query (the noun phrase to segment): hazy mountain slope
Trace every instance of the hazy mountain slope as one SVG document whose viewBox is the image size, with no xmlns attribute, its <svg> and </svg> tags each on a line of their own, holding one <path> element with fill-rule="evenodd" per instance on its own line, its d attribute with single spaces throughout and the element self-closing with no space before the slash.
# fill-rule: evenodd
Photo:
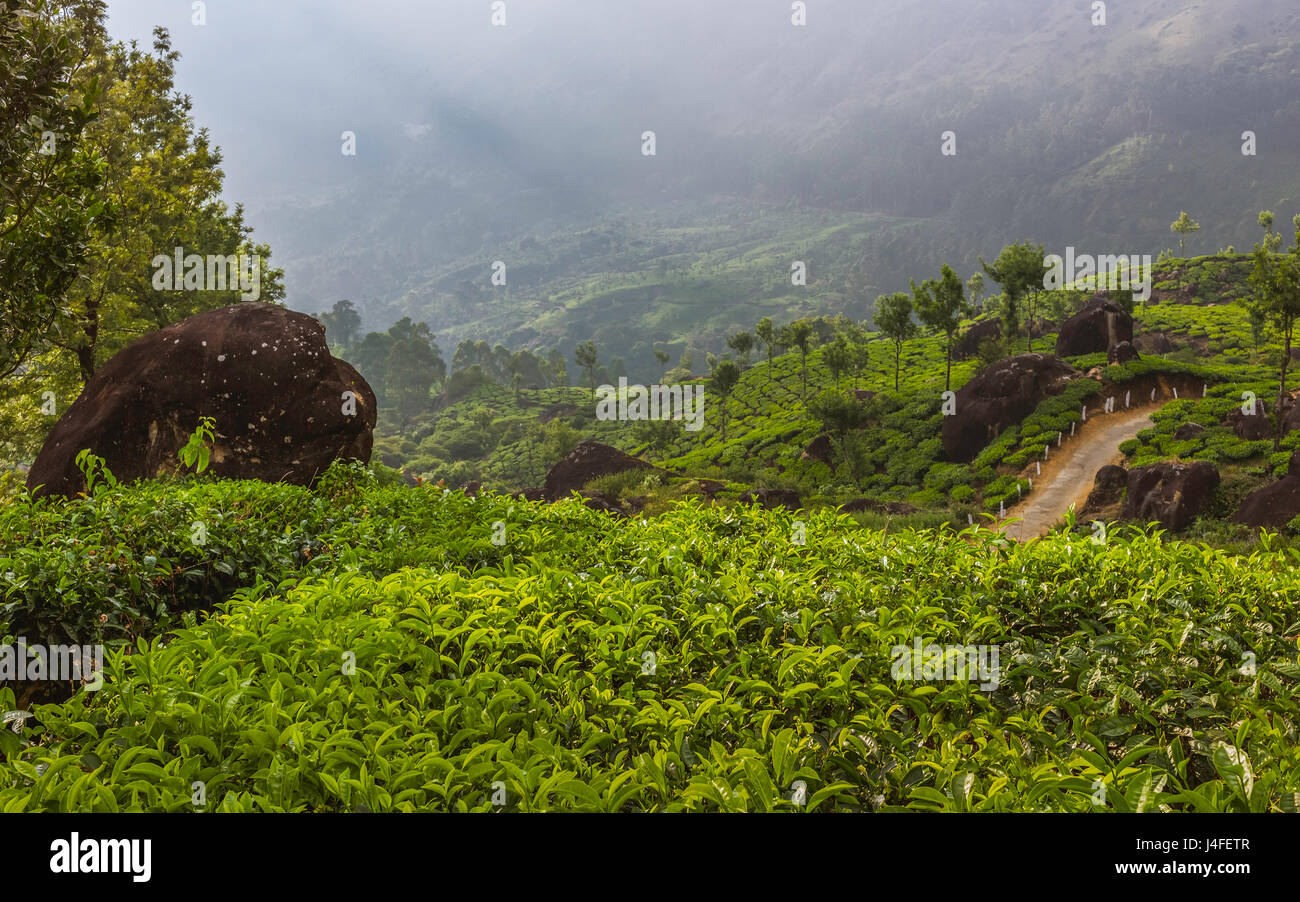
<svg viewBox="0 0 1300 902">
<path fill-rule="evenodd" d="M 770 314 L 867 310 L 877 292 L 903 288 L 922 260 L 947 260 L 967 271 L 1008 241 L 1028 236 L 1052 246 L 1153 254 L 1176 243 L 1167 226 L 1184 208 L 1203 224 L 1187 250 L 1201 252 L 1254 241 L 1257 210 L 1268 206 L 1287 222 L 1300 195 L 1300 103 L 1295 97 L 1300 11 L 1282 0 L 1109 4 L 1107 26 L 1094 27 L 1086 3 L 989 0 L 890 5 L 828 1 L 812 5 L 806 29 L 747 5 L 669 2 L 611 13 L 586 2 L 559 3 L 544 16 L 513 21 L 501 47 L 465 23 L 475 39 L 426 73 L 394 62 L 409 115 L 402 122 L 369 122 L 380 148 L 358 157 L 356 170 L 308 203 L 264 213 L 288 274 L 291 306 L 315 311 L 346 295 L 362 305 L 372 328 L 407 314 L 430 321 L 445 345 L 466 337 L 566 345 L 595 335 L 612 354 L 628 355 L 636 341 L 715 343 L 723 331 Z M 797 252 L 813 259 L 814 286 L 790 287 L 789 267 Z M 508 263 L 509 289 L 491 289 L 490 266 L 496 259 Z M 657 130 L 659 156 L 640 155 L 640 133 Z M 820 244 L 829 226 L 846 226 L 851 237 L 832 246 Z M 956 132 L 958 155 L 940 154 L 940 134 Z M 1258 156 L 1241 155 L 1241 133 L 1258 135 Z M 593 237 L 617 231 L 612 249 Z"/>
</svg>

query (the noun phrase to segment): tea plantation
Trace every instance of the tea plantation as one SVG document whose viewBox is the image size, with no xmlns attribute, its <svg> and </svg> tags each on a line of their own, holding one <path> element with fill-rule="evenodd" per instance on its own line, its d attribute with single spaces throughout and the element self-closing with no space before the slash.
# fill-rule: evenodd
<svg viewBox="0 0 1300 902">
<path fill-rule="evenodd" d="M 107 642 L 104 688 L 44 704 L 0 688 L 0 707 L 14 727 L 0 732 L 0 811 L 891 811 L 1294 811 L 1300 799 L 1299 553 L 1263 542 L 1242 556 L 1120 527 L 1102 544 L 1066 534 L 1019 546 L 987 530 L 871 531 L 829 508 L 802 514 L 682 501 L 654 518 L 614 519 L 574 501 L 545 506 L 498 496 L 380 485 L 360 467 L 335 467 L 315 490 L 243 482 L 185 481 L 102 488 L 89 499 L 49 503 L 14 494 L 0 506 L 0 640 Z M 893 648 L 915 643 L 996 648 L 994 686 L 959 667 L 953 680 L 894 678 Z"/>
</svg>

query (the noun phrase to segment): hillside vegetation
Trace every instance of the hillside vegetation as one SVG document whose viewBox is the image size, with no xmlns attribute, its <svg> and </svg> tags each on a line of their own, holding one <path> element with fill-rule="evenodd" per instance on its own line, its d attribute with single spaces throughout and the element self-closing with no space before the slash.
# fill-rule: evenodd
<svg viewBox="0 0 1300 902">
<path fill-rule="evenodd" d="M 723 402 L 709 376 L 689 376 L 695 357 L 665 375 L 667 380 L 709 384 L 704 430 L 689 431 L 680 423 L 600 421 L 588 387 L 511 388 L 483 375 L 466 394 L 414 418 L 404 431 L 382 416 L 378 459 L 419 479 L 454 486 L 478 481 L 503 492 L 541 486 L 546 472 L 580 438 L 592 438 L 644 458 L 678 477 L 646 485 L 644 475 L 600 480 L 590 486 L 629 504 L 627 510 L 658 509 L 675 498 L 700 495 L 700 479 L 723 484 L 708 494 L 725 504 L 752 487 L 796 490 L 807 506 L 836 505 L 867 497 L 875 509 L 856 514 L 862 523 L 966 526 L 982 515 L 1004 512 L 1029 495 L 1045 451 L 1070 447 L 1087 406 L 1095 416 L 1109 396 L 1145 405 L 1158 389 L 1156 427 L 1122 448 L 1133 467 L 1168 460 L 1205 460 L 1218 465 L 1226 478 L 1212 513 L 1193 533 L 1222 542 L 1249 541 L 1249 531 L 1222 523 L 1247 492 L 1284 473 L 1289 454 L 1300 447 L 1300 432 L 1287 432 L 1275 452 L 1271 442 L 1241 439 L 1223 421 L 1248 391 L 1265 400 L 1276 396 L 1280 335 L 1267 324 L 1252 321 L 1249 254 L 1163 260 L 1154 266 L 1152 301 L 1133 306 L 1135 340 L 1144 348 L 1161 339 L 1163 354 L 1147 350 L 1139 360 L 1108 366 L 1105 353 L 1068 359 L 1084 375 L 996 438 L 968 465 L 947 461 L 941 442 L 946 365 L 944 336 L 922 332 L 904 341 L 898 360 L 898 387 L 895 391 L 894 346 L 887 336 L 845 317 L 811 319 L 807 359 L 778 334 L 771 361 L 761 341 L 743 354 L 730 349 L 707 360 L 713 368 L 728 358 L 740 364 L 740 377 Z M 1055 324 L 1076 310 L 1088 294 L 1074 291 L 1041 294 L 1032 347 L 1050 353 L 1056 344 Z M 951 386 L 956 391 L 986 364 L 1029 349 L 1029 332 L 1023 327 L 1013 341 L 1000 340 L 952 363 Z M 828 419 L 827 398 L 859 399 L 852 402 L 848 429 Z M 963 323 L 963 332 L 1000 314 L 1006 297 L 987 298 L 978 319 Z M 1194 440 L 1173 441 L 1173 431 L 1188 421 L 1205 427 Z M 811 459 L 805 452 L 820 434 L 830 437 L 829 455 Z M 854 350 L 846 363 L 836 363 L 835 348 L 841 344 Z M 598 381 L 615 379 L 600 360 Z M 1176 401 L 1169 386 L 1184 386 Z"/>
<path fill-rule="evenodd" d="M 206 810 L 227 811 L 584 810 L 1294 811 L 1298 781 L 1295 553 L 1261 550 L 1242 557 L 1132 532 L 1103 545 L 1063 536 L 1022 546 L 981 531 L 870 531 L 826 510 L 808 517 L 802 545 L 791 513 L 678 505 L 659 518 L 616 521 L 573 502 L 545 505 L 424 488 L 379 487 L 353 467 L 316 491 L 233 482 L 116 489 L 52 508 L 11 501 L 4 516 L 43 519 L 47 529 L 1 548 L 8 601 L 0 630 L 12 642 L 15 597 L 57 582 L 70 600 L 60 622 L 82 640 L 113 635 L 103 689 L 39 708 L 0 736 L 0 811 L 195 810 L 193 785 L 204 784 Z M 997 671 L 918 681 L 894 673 L 898 646 L 997 646 Z M 203 555 L 183 551 L 178 526 L 216 508 L 230 513 Z M 182 613 L 222 579 L 230 598 L 212 618 Z M 151 636 L 137 635 L 132 610 L 157 611 Z M 253 522 L 285 537 L 274 550 L 245 527 Z M 157 506 L 134 533 L 119 528 L 135 509 Z M 78 543 L 83 551 L 63 563 L 50 550 Z M 506 523 L 504 544 L 492 544 L 494 523 Z"/>
</svg>

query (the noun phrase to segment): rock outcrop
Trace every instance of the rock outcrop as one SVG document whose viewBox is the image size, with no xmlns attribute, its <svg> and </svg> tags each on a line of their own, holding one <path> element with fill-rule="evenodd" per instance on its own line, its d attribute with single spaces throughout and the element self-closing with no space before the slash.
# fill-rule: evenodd
<svg viewBox="0 0 1300 902">
<path fill-rule="evenodd" d="M 1176 532 L 1185 528 L 1207 507 L 1220 481 L 1218 470 L 1209 462 L 1198 461 L 1190 463 L 1162 462 L 1128 471 L 1125 502 L 1122 515 L 1124 519 L 1145 522 L 1159 521 L 1165 528 Z"/>
<path fill-rule="evenodd" d="M 1287 475 L 1281 479 L 1262 487 L 1247 495 L 1232 518 L 1234 522 L 1277 530 L 1286 526 L 1291 520 L 1300 515 L 1300 451 L 1293 453 L 1289 461 Z"/>
<path fill-rule="evenodd" d="M 1115 302 L 1103 296 L 1096 296 L 1077 313 L 1062 323 L 1058 334 L 1056 354 L 1062 358 L 1109 351 L 1111 347 L 1122 342 L 1133 342 L 1133 321 L 1131 316 Z"/>
<path fill-rule="evenodd" d="M 1273 425 L 1268 415 L 1269 405 L 1264 400 L 1256 400 L 1252 413 L 1246 413 L 1239 407 L 1232 410 L 1221 424 L 1231 427 L 1234 433 L 1243 440 L 1254 441 L 1264 440 L 1273 437 Z"/>
<path fill-rule="evenodd" d="M 1166 333 L 1160 332 L 1147 334 L 1141 337 L 1138 342 L 1141 348 L 1148 353 L 1159 355 L 1173 353 L 1174 347 Z"/>
<path fill-rule="evenodd" d="M 244 303 L 195 315 L 137 340 L 106 362 L 51 430 L 28 476 L 28 485 L 43 494 L 73 496 L 86 488 L 74 458 L 85 448 L 98 455 L 121 482 L 179 471 L 178 453 L 203 417 L 213 418 L 216 432 L 209 472 L 219 477 L 309 484 L 337 458 L 369 461 L 377 412 L 375 395 L 365 380 L 351 365 L 330 355 L 323 326 L 309 316 L 272 304 Z"/>
<path fill-rule="evenodd" d="M 988 339 L 997 340 L 1002 334 L 1002 322 L 996 318 L 988 318 L 979 321 L 969 327 L 953 345 L 953 360 L 963 360 L 976 355 L 981 344 Z"/>
<path fill-rule="evenodd" d="M 1129 341 L 1123 341 L 1111 346 L 1108 350 L 1108 364 L 1121 364 L 1140 359 L 1140 354 L 1134 345 Z"/>
<path fill-rule="evenodd" d="M 1106 465 L 1099 469 L 1095 476 L 1094 485 L 1085 503 L 1086 507 L 1107 507 L 1123 501 L 1128 481 L 1128 472 L 1124 467 L 1116 465 Z"/>
<path fill-rule="evenodd" d="M 598 477 L 616 474 L 635 469 L 660 472 L 649 463 L 608 445 L 590 440 L 583 440 L 548 472 L 543 491 L 545 498 L 551 501 L 567 498 L 572 492 L 579 491 L 590 482 Z"/>
<path fill-rule="evenodd" d="M 801 459 L 815 461 L 830 465 L 833 458 L 833 449 L 830 436 L 823 432 L 813 440 L 802 453 Z"/>
<path fill-rule="evenodd" d="M 1024 354 L 1002 360 L 981 370 L 956 393 L 956 413 L 944 417 L 942 428 L 943 447 L 950 462 L 969 462 L 1004 429 L 1028 416 L 1042 400 L 1061 391 L 1079 372 L 1057 357 L 1043 354 Z"/>
</svg>

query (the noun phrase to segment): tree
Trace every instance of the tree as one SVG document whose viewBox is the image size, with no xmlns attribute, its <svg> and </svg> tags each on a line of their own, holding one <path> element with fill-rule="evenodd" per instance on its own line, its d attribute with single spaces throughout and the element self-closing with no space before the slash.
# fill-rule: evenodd
<svg viewBox="0 0 1300 902">
<path fill-rule="evenodd" d="M 547 355 L 547 372 L 552 385 L 559 387 L 566 387 L 569 385 L 566 360 L 560 349 L 552 349 Z"/>
<path fill-rule="evenodd" d="M 84 78 L 93 63 L 92 49 L 104 40 L 102 0 L 6 0 L 0 13 L 0 379 L 15 372 L 49 335 L 88 251 L 91 233 L 98 223 L 111 221 L 114 210 L 101 192 L 105 160 L 80 138 L 96 117 L 101 90 L 94 78 Z"/>
<path fill-rule="evenodd" d="M 801 398 L 807 399 L 807 356 L 811 347 L 812 327 L 806 320 L 798 320 L 783 329 L 781 343 L 788 347 L 798 350 L 801 356 Z"/>
<path fill-rule="evenodd" d="M 868 408 L 856 399 L 834 390 L 827 390 L 809 404 L 809 414 L 819 422 L 838 447 L 841 460 L 849 466 L 851 476 L 856 484 L 858 478 L 856 457 L 849 445 L 849 436 L 866 424 L 870 414 Z"/>
<path fill-rule="evenodd" d="M 737 352 L 742 366 L 748 366 L 748 356 L 755 343 L 755 335 L 750 332 L 741 332 L 734 335 L 726 341 L 729 348 Z"/>
<path fill-rule="evenodd" d="M 581 368 L 586 370 L 593 398 L 596 394 L 595 370 L 599 363 L 597 349 L 593 341 L 590 340 L 578 346 L 575 352 L 575 361 Z"/>
<path fill-rule="evenodd" d="M 1283 401 L 1287 392 L 1287 376 L 1296 321 L 1300 314 L 1300 227 L 1295 236 L 1296 243 L 1286 255 L 1273 254 L 1263 242 L 1255 246 L 1253 267 L 1249 280 L 1258 306 L 1278 329 L 1283 339 L 1283 346 L 1280 363 L 1279 388 L 1277 403 L 1277 420 L 1274 439 L 1274 453 L 1279 452 L 1284 424 L 1282 415 Z"/>
<path fill-rule="evenodd" d="M 976 272 L 969 277 L 966 285 L 972 307 L 977 311 L 982 309 L 980 299 L 983 293 L 985 287 L 984 276 L 982 272 Z"/>
<path fill-rule="evenodd" d="M 1240 298 L 1245 308 L 1252 335 L 1255 357 L 1259 359 L 1261 343 L 1265 335 L 1272 315 L 1258 293 Z M 1277 252 L 1282 241 L 1281 235 L 1273 231 L 1274 215 L 1271 211 L 1264 210 L 1259 214 L 1258 223 L 1265 233 L 1262 240 L 1262 248 L 1269 253 Z M 1296 227 L 1300 231 L 1300 224 Z"/>
<path fill-rule="evenodd" d="M 100 115 L 84 130 L 81 141 L 104 159 L 103 190 L 112 202 L 115 216 L 95 221 L 89 235 L 89 246 L 75 285 L 69 290 L 50 343 L 74 357 L 80 381 L 88 381 L 101 365 L 135 338 L 202 311 L 237 303 L 256 292 L 256 300 L 273 303 L 283 298 L 282 272 L 269 267 L 270 248 L 253 242 L 240 205 L 231 210 L 222 199 L 221 151 L 210 144 L 207 132 L 194 126 L 190 98 L 175 90 L 175 67 L 179 58 L 165 29 L 155 28 L 152 53 L 130 45 L 97 43 L 91 48 L 95 59 L 81 79 L 102 89 Z M 171 266 L 177 247 L 188 261 L 179 272 Z M 197 271 L 191 268 L 190 259 L 200 263 Z M 158 267 L 160 256 L 169 269 Z"/>
<path fill-rule="evenodd" d="M 728 402 L 732 392 L 740 380 L 740 367 L 732 360 L 723 360 L 717 366 L 712 375 L 711 382 L 713 388 L 721 398 L 720 416 L 721 420 L 721 439 L 726 442 L 726 431 L 728 415 Z"/>
<path fill-rule="evenodd" d="M 451 368 L 453 372 L 467 369 L 479 360 L 475 343 L 467 338 L 459 343 L 453 356 Z"/>
<path fill-rule="evenodd" d="M 391 341 L 384 365 L 385 381 L 389 398 L 397 407 L 403 422 L 403 428 L 428 404 L 430 391 L 435 382 L 440 382 L 446 378 L 446 366 L 434 341 L 433 333 L 426 323 L 413 324 L 408 316 L 389 329 Z"/>
<path fill-rule="evenodd" d="M 849 342 L 850 356 L 850 368 L 854 376 L 854 388 L 859 389 L 863 373 L 870 369 L 871 359 L 871 346 L 869 342 L 860 330 L 855 330 L 854 338 Z"/>
<path fill-rule="evenodd" d="M 1264 247 L 1270 252 L 1275 252 L 1280 248 L 1282 241 L 1281 235 L 1273 231 L 1274 219 L 1274 214 L 1270 211 L 1265 210 L 1260 213 L 1257 221 L 1260 227 L 1265 230 Z"/>
<path fill-rule="evenodd" d="M 823 349 L 822 358 L 832 376 L 833 385 L 838 389 L 841 378 L 852 367 L 853 357 L 851 348 L 844 336 L 840 335 Z"/>
<path fill-rule="evenodd" d="M 519 404 L 521 400 L 522 373 L 525 365 L 525 352 L 515 352 L 510 358 L 507 364 L 516 403 Z"/>
<path fill-rule="evenodd" d="M 945 336 L 946 366 L 945 391 L 951 390 L 951 355 L 954 338 L 962 319 L 970 314 L 970 308 L 965 300 L 963 283 L 950 266 L 943 263 L 940 280 L 927 280 L 920 287 L 912 280 L 912 288 L 918 317 L 932 330 Z"/>
<path fill-rule="evenodd" d="M 545 428 L 546 438 L 543 447 L 545 454 L 545 465 L 548 470 L 556 463 L 566 457 L 574 449 L 582 435 L 564 419 L 557 417 L 549 422 Z"/>
<path fill-rule="evenodd" d="M 756 336 L 764 346 L 768 364 L 768 380 L 770 385 L 772 381 L 772 375 L 771 368 L 775 350 L 776 333 L 771 318 L 763 317 L 755 327 Z"/>
<path fill-rule="evenodd" d="M 359 314 L 350 300 L 345 299 L 335 302 L 330 312 L 321 313 L 317 317 L 325 326 L 327 330 L 327 335 L 332 334 L 336 340 L 345 350 L 351 346 L 359 334 L 362 322 Z"/>
<path fill-rule="evenodd" d="M 1184 245 L 1186 236 L 1200 230 L 1200 224 L 1190 218 L 1185 211 L 1180 211 L 1180 216 L 1170 226 L 1171 230 L 1179 235 L 1179 251 L 1180 257 L 1184 255 Z"/>
<path fill-rule="evenodd" d="M 905 343 L 917 334 L 917 326 L 912 318 L 913 308 L 911 299 L 905 291 L 881 296 L 877 299 L 873 318 L 876 326 L 894 344 L 895 368 L 895 392 L 900 388 L 901 354 Z"/>
<path fill-rule="evenodd" d="M 667 371 L 667 366 L 671 359 L 670 354 L 660 349 L 654 349 L 654 356 L 661 370 L 661 374 Z"/>
<path fill-rule="evenodd" d="M 1029 348 L 1032 352 L 1033 328 L 1033 306 L 1037 293 L 1043 286 L 1043 279 L 1046 272 L 1044 248 L 1024 241 L 1005 246 L 991 266 L 980 258 L 982 269 L 988 277 L 1002 286 L 1005 296 L 1003 312 L 1003 333 L 1009 342 L 1015 342 L 1019 331 L 1019 303 L 1022 298 L 1027 298 L 1029 323 Z"/>
</svg>

